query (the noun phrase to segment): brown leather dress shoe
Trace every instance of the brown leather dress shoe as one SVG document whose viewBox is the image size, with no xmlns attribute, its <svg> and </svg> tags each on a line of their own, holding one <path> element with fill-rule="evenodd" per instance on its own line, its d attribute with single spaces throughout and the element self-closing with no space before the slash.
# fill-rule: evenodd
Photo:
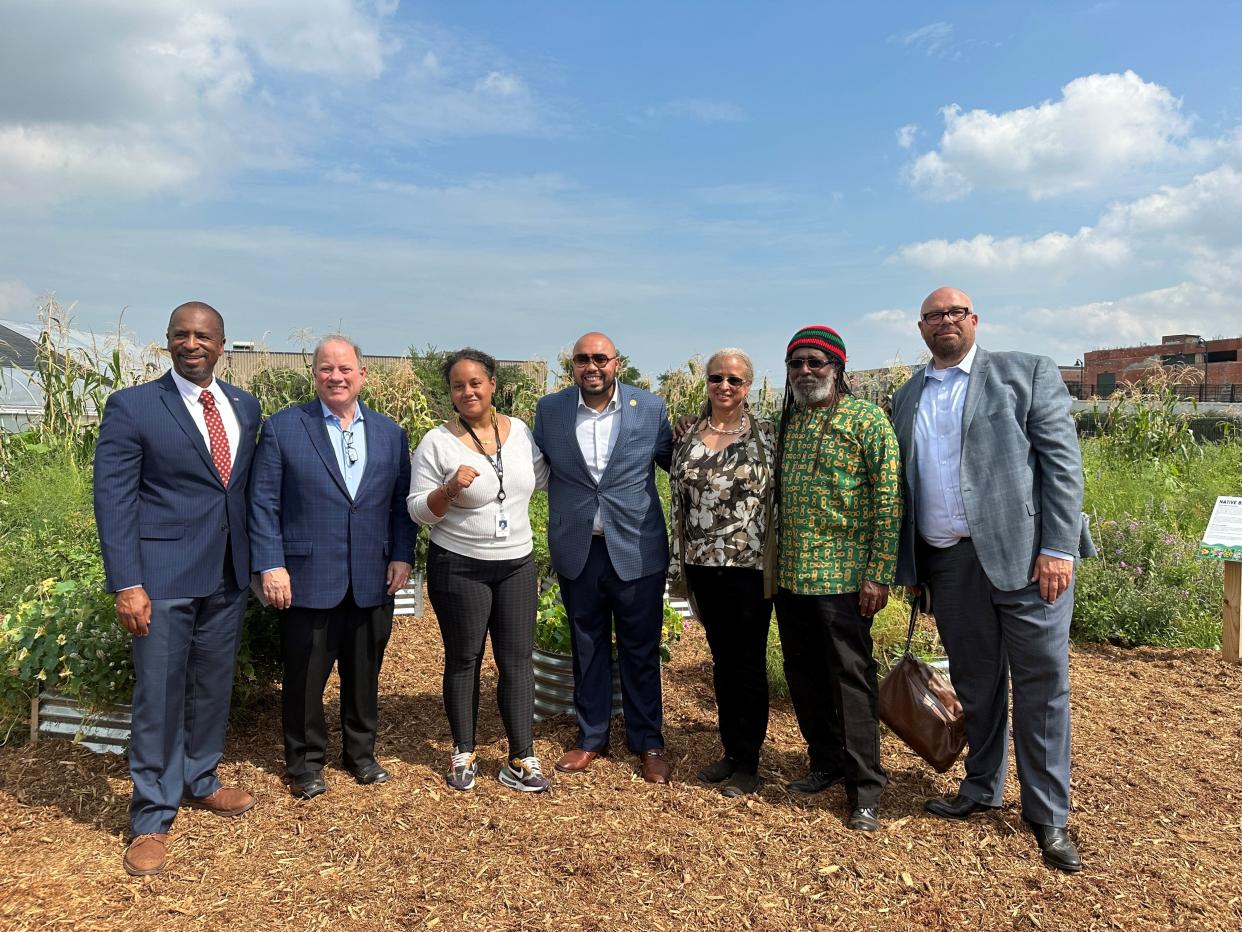
<svg viewBox="0 0 1242 932">
<path fill-rule="evenodd" d="M 239 816 L 254 807 L 256 800 L 250 793 L 238 788 L 227 788 L 222 786 L 206 797 L 187 797 L 183 799 L 183 805 L 193 808 L 208 810 L 220 816 L 229 817 Z"/>
<path fill-rule="evenodd" d="M 642 775 L 645 781 L 655 784 L 669 784 L 671 768 L 665 756 L 664 748 L 652 748 L 638 753 Z"/>
<path fill-rule="evenodd" d="M 580 748 L 573 748 L 566 752 L 554 765 L 556 770 L 563 773 L 577 773 L 585 771 L 597 757 L 607 756 L 608 748 L 606 747 L 597 751 L 591 751 Z"/>
<path fill-rule="evenodd" d="M 136 836 L 127 846 L 123 858 L 124 870 L 131 876 L 146 876 L 161 873 L 165 868 L 168 848 L 171 844 L 171 836 L 167 833 L 153 833 Z"/>
</svg>

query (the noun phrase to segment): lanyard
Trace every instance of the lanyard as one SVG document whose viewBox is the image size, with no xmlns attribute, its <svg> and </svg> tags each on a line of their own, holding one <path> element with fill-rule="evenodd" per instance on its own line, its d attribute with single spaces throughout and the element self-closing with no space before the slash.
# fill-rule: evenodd
<svg viewBox="0 0 1242 932">
<path fill-rule="evenodd" d="M 498 503 L 503 503 L 506 497 L 504 486 L 504 470 L 502 456 L 502 447 L 496 414 L 493 409 L 492 420 L 495 437 L 496 449 L 496 455 L 494 460 L 486 452 L 481 442 L 468 422 L 463 418 L 459 416 L 459 421 L 470 435 L 478 450 L 485 458 L 493 468 L 497 476 L 499 484 L 499 490 L 496 499 Z"/>
</svg>

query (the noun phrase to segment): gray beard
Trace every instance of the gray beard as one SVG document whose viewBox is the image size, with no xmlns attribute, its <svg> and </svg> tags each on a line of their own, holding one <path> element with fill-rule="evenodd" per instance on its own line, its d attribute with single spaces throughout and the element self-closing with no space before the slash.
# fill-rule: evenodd
<svg viewBox="0 0 1242 932">
<path fill-rule="evenodd" d="M 819 384 L 809 392 L 803 393 L 795 382 L 790 385 L 794 400 L 799 406 L 804 407 L 815 404 L 821 404 L 832 399 L 835 391 L 834 381 L 828 380 Z"/>
</svg>

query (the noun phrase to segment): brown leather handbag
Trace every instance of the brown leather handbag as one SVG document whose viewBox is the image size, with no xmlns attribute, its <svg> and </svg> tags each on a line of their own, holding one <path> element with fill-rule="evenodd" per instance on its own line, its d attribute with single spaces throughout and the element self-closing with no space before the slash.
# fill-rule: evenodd
<svg viewBox="0 0 1242 932">
<path fill-rule="evenodd" d="M 882 721 L 916 753 L 941 774 L 953 765 L 966 743 L 964 712 L 952 685 L 934 669 L 910 651 L 918 610 L 918 600 L 912 604 L 908 635 L 904 655 L 885 677 L 879 688 L 879 715 Z"/>
</svg>

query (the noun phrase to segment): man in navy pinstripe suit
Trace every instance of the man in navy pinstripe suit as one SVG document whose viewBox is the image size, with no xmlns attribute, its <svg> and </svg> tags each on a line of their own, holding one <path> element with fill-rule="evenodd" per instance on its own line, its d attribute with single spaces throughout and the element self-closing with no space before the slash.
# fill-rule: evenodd
<svg viewBox="0 0 1242 932">
<path fill-rule="evenodd" d="M 534 435 L 551 468 L 549 484 L 549 548 L 570 620 L 579 736 L 575 746 L 555 764 L 558 771 L 570 773 L 586 770 L 595 758 L 607 752 L 612 705 L 612 636 L 614 621 L 627 741 L 649 783 L 668 783 L 670 769 L 664 753 L 659 655 L 668 551 L 666 527 L 654 480 L 654 467 L 670 468 L 672 437 L 665 404 L 658 396 L 616 381 L 619 355 L 611 340 L 602 333 L 588 333 L 576 342 L 572 357 L 574 385 L 539 400 Z"/>
<path fill-rule="evenodd" d="M 312 358 L 317 398 L 275 414 L 265 423 L 256 454 L 250 504 L 252 563 L 261 574 L 264 597 L 281 611 L 282 697 L 286 767 L 295 796 L 310 800 L 328 789 L 322 775 L 327 741 L 322 694 L 335 662 L 339 673 L 343 766 L 362 784 L 384 783 L 391 777 L 375 758 L 379 673 L 392 625 L 395 593 L 405 585 L 413 563 L 416 531 L 404 504 L 410 486 L 410 458 L 406 430 L 357 400 L 367 376 L 359 348 L 342 336 L 322 339 Z"/>
<path fill-rule="evenodd" d="M 250 571 L 246 511 L 246 491 L 260 413 L 256 398 L 212 377 L 225 340 L 221 314 L 202 302 L 189 302 L 173 310 L 167 335 L 173 370 L 155 381 L 116 392 L 107 400 L 93 468 L 95 512 L 108 589 L 116 594 L 117 620 L 132 634 L 135 675 L 129 764 L 134 786 L 130 812 L 133 837 L 122 862 L 130 875 L 157 874 L 164 869 L 172 824 L 182 803 L 233 817 L 252 808 L 255 798 L 241 789 L 222 787 L 215 771 L 223 751 L 233 676 Z"/>
</svg>

